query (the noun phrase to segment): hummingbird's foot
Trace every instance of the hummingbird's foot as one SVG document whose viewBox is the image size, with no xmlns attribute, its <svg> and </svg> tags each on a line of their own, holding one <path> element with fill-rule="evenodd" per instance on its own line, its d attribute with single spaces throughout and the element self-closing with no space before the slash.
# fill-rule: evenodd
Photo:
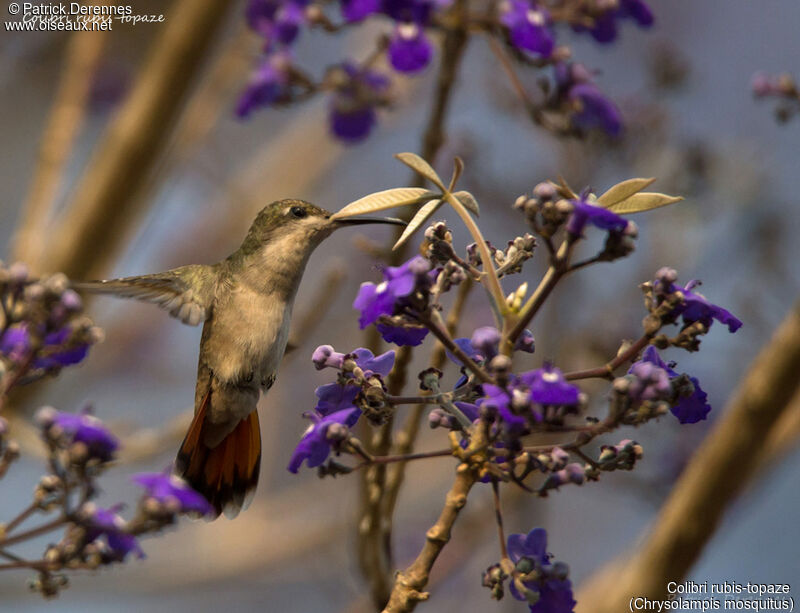
<svg viewBox="0 0 800 613">
<path fill-rule="evenodd" d="M 266 391 L 270 389 L 274 383 L 276 379 L 276 375 L 273 373 L 266 378 L 261 380 L 261 385 L 264 391 Z"/>
</svg>

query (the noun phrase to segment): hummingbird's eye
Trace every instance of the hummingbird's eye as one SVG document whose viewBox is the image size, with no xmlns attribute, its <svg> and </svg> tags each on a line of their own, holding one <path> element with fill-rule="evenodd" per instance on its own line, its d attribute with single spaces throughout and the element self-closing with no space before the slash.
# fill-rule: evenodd
<svg viewBox="0 0 800 613">
<path fill-rule="evenodd" d="M 294 217 L 300 219 L 307 217 L 307 211 L 303 207 L 297 206 L 293 206 L 290 210 L 290 214 Z"/>
</svg>

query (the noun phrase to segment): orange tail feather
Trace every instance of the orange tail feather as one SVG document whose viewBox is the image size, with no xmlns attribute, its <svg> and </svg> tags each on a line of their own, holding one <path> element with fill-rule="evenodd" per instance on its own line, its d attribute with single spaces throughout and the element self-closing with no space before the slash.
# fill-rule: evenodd
<svg viewBox="0 0 800 613">
<path fill-rule="evenodd" d="M 232 518 L 249 505 L 258 482 L 261 456 L 260 426 L 257 412 L 253 411 L 249 416 L 239 422 L 235 429 L 214 448 L 205 446 L 203 433 L 206 410 L 210 399 L 208 394 L 195 416 L 178 453 L 176 461 L 176 472 L 209 501 L 216 511 L 217 516 L 224 511 L 227 518 Z"/>
</svg>

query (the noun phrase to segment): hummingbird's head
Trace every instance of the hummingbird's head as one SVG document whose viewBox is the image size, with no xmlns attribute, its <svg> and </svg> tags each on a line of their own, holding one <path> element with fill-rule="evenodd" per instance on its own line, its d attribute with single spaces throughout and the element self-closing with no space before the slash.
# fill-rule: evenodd
<svg viewBox="0 0 800 613">
<path fill-rule="evenodd" d="M 244 245 L 247 251 L 256 250 L 268 243 L 284 242 L 287 246 L 291 245 L 294 249 L 303 248 L 312 250 L 335 230 L 342 227 L 353 225 L 381 223 L 385 224 L 406 225 L 403 221 L 391 218 L 352 218 L 331 220 L 331 212 L 305 201 L 296 199 L 284 199 L 269 204 L 259 213 L 250 228 Z"/>
</svg>

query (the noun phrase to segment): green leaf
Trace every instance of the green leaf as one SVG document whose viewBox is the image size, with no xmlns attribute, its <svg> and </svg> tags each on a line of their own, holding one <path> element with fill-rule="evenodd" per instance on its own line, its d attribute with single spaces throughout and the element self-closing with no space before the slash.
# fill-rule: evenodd
<svg viewBox="0 0 800 613">
<path fill-rule="evenodd" d="M 607 191 L 597 198 L 599 205 L 605 208 L 609 208 L 613 205 L 618 203 L 643 190 L 655 181 L 655 178 L 633 178 L 621 182 L 611 187 Z"/>
<path fill-rule="evenodd" d="M 652 192 L 639 192 L 613 205 L 606 207 L 615 213 L 622 214 L 627 214 L 647 211 L 684 200 L 684 197 L 675 197 L 664 194 Z"/>
<path fill-rule="evenodd" d="M 434 169 L 421 157 L 414 153 L 407 152 L 395 154 L 396 158 L 429 180 L 443 191 L 447 191 L 443 182 Z"/>
<path fill-rule="evenodd" d="M 393 250 L 399 247 L 410 238 L 412 234 L 434 214 L 437 209 L 443 202 L 441 199 L 435 199 L 428 202 L 422 206 L 411 220 L 404 230 L 401 236 L 393 247 Z"/>
<path fill-rule="evenodd" d="M 347 205 L 332 215 L 330 219 L 339 219 L 387 209 L 399 206 L 414 204 L 436 197 L 437 193 L 421 188 L 407 188 L 395 188 L 373 193 L 363 197 Z"/>
<path fill-rule="evenodd" d="M 459 201 L 462 205 L 477 216 L 479 216 L 479 207 L 477 201 L 471 193 L 467 191 L 460 191 L 452 193 Z"/>
</svg>

